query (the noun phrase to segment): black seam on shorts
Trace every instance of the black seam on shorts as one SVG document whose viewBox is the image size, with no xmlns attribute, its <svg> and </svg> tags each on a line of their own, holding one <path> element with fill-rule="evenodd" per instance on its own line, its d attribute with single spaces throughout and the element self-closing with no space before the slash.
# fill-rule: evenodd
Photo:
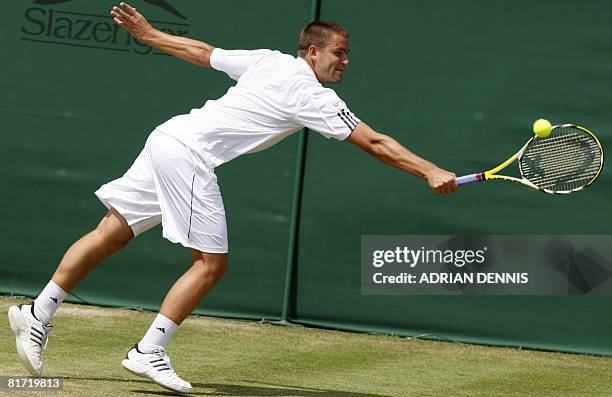
<svg viewBox="0 0 612 397">
<path fill-rule="evenodd" d="M 188 236 L 187 236 L 189 240 L 190 237 L 190 233 L 192 221 L 193 209 L 193 191 L 195 179 L 195 172 L 194 175 L 192 179 L 191 192 L 190 214 L 189 221 Z"/>
</svg>

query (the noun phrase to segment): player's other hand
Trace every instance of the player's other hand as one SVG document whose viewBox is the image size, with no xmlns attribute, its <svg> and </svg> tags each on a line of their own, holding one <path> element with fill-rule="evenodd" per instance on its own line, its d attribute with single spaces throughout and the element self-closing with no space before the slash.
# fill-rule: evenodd
<svg viewBox="0 0 612 397">
<path fill-rule="evenodd" d="M 111 11 L 111 14 L 118 25 L 126 30 L 137 39 L 142 41 L 153 28 L 149 23 L 144 16 L 137 12 L 135 8 L 126 3 L 121 2 L 119 6 L 114 6 Z"/>
<path fill-rule="evenodd" d="M 432 191 L 439 195 L 451 193 L 457 191 L 456 175 L 453 173 L 437 167 L 432 168 L 425 176 L 427 182 Z"/>
</svg>

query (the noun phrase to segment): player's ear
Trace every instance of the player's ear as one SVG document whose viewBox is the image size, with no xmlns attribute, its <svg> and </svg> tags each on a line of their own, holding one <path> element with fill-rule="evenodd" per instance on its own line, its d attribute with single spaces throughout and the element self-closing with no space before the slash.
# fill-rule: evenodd
<svg viewBox="0 0 612 397">
<path fill-rule="evenodd" d="M 308 55 L 313 59 L 317 59 L 319 50 L 315 45 L 310 45 L 308 49 Z"/>
</svg>

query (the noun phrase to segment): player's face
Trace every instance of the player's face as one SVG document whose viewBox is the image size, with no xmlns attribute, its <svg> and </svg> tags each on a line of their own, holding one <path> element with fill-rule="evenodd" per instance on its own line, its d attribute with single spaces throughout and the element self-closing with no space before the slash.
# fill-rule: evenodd
<svg viewBox="0 0 612 397">
<path fill-rule="evenodd" d="M 315 74 L 317 78 L 322 84 L 329 83 L 337 83 L 341 82 L 343 74 L 349 63 L 348 57 L 349 49 L 348 39 L 341 35 L 336 33 L 335 32 L 324 48 L 317 51 L 317 56 L 316 63 L 314 63 Z"/>
</svg>

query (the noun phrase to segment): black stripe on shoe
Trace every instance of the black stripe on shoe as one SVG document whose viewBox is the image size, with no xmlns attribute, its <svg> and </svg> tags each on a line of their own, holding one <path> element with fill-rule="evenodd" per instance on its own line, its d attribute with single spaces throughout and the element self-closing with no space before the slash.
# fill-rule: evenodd
<svg viewBox="0 0 612 397">
<path fill-rule="evenodd" d="M 138 353 L 143 354 L 147 354 L 139 350 L 138 343 L 134 345 L 133 349 L 135 349 Z"/>
<path fill-rule="evenodd" d="M 29 335 L 30 335 L 30 339 L 33 340 L 37 341 L 37 343 L 42 343 L 44 339 L 45 338 L 41 335 L 34 333 L 31 332 Z M 32 330 L 34 330 L 33 328 Z"/>
<path fill-rule="evenodd" d="M 138 344 L 136 344 L 131 348 L 130 348 L 126 354 L 125 359 L 129 359 L 129 355 L 128 357 L 130 351 L 134 349 L 136 349 L 139 353 L 140 351 L 138 349 Z"/>
<path fill-rule="evenodd" d="M 30 333 L 30 337 L 33 338 L 34 338 L 42 342 L 43 338 L 42 336 L 32 333 Z"/>
<path fill-rule="evenodd" d="M 43 331 L 40 330 L 36 328 L 32 327 L 31 326 L 31 331 L 35 331 L 37 335 L 38 336 L 43 337 L 44 335 Z"/>
<path fill-rule="evenodd" d="M 33 301 L 30 303 L 31 307 L 31 313 L 34 318 L 38 321 L 40 322 L 40 321 L 36 316 L 34 310 L 34 306 L 35 302 Z"/>
</svg>

